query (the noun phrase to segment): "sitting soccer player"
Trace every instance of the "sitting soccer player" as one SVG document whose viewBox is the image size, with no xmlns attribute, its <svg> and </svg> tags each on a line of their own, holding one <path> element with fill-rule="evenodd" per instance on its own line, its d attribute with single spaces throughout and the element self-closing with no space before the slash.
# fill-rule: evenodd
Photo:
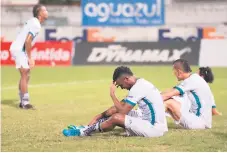
<svg viewBox="0 0 227 153">
<path fill-rule="evenodd" d="M 186 60 L 182 59 L 178 59 L 173 63 L 173 67 L 174 73 L 178 80 L 178 81 L 182 81 L 181 83 L 170 90 L 162 93 L 163 99 L 168 111 L 174 119 L 176 121 L 182 126 L 187 129 L 204 129 L 212 127 L 212 115 L 211 108 L 213 103 L 213 95 L 208 84 L 207 84 L 205 80 L 196 73 L 192 75 L 190 66 Z M 177 101 L 181 99 L 181 102 Z"/>
<path fill-rule="evenodd" d="M 118 126 L 125 128 L 128 136 L 158 137 L 164 135 L 168 130 L 167 124 L 165 116 L 165 111 L 163 101 L 159 91 L 154 85 L 147 81 L 143 79 L 136 78 L 128 67 L 121 66 L 116 68 L 113 75 L 113 82 L 110 88 L 110 95 L 113 101 L 114 105 L 110 110 L 101 116 L 99 116 L 90 123 L 90 125 L 83 128 L 78 128 L 75 126 L 71 126 L 71 128 L 62 130 L 65 136 L 88 136 L 95 131 L 102 132 L 111 130 L 113 127 Z M 119 86 L 123 89 L 129 90 L 129 92 L 123 103 L 118 100 L 115 95 L 115 89 Z M 141 109 L 141 114 L 135 117 L 129 115 L 133 108 L 137 103 L 140 111 Z M 104 117 L 109 117 L 107 119 Z M 98 118 L 100 120 L 97 122 Z M 113 112 L 110 111 L 113 110 Z"/>
<path fill-rule="evenodd" d="M 202 77 L 203 77 L 206 82 L 209 83 L 213 83 L 214 79 L 214 76 L 210 67 L 200 67 L 198 71 L 198 74 Z M 212 115 L 221 115 L 223 114 L 219 112 L 216 108 L 216 105 L 214 99 L 212 102 L 214 102 L 212 105 Z"/>
</svg>

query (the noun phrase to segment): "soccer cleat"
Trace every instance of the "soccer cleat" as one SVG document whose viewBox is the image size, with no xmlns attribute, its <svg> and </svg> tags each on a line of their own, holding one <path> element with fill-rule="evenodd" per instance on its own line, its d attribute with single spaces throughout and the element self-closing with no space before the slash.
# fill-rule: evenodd
<svg viewBox="0 0 227 153">
<path fill-rule="evenodd" d="M 80 130 L 78 129 L 64 129 L 62 132 L 64 136 L 68 137 L 73 136 L 80 136 Z"/>
<path fill-rule="evenodd" d="M 21 103 L 20 102 L 19 107 L 22 109 L 36 109 L 32 106 L 34 105 L 28 104 L 24 105 Z"/>
</svg>

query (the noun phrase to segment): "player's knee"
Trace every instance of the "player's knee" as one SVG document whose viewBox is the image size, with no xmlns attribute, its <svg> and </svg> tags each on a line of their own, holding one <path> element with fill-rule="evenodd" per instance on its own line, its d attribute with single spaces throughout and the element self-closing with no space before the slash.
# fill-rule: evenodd
<svg viewBox="0 0 227 153">
<path fill-rule="evenodd" d="M 112 116 L 111 118 L 114 123 L 117 123 L 122 120 L 122 116 L 123 118 L 122 114 L 117 113 L 113 115 Z"/>
<path fill-rule="evenodd" d="M 19 72 L 21 73 L 21 77 L 28 79 L 27 78 L 29 75 L 29 70 L 23 69 Z"/>
<path fill-rule="evenodd" d="M 106 115 L 111 116 L 116 113 L 117 113 L 117 111 L 116 107 L 113 107 L 107 111 L 106 114 Z"/>
<path fill-rule="evenodd" d="M 30 72 L 27 76 L 27 81 L 29 81 L 30 77 Z"/>
</svg>

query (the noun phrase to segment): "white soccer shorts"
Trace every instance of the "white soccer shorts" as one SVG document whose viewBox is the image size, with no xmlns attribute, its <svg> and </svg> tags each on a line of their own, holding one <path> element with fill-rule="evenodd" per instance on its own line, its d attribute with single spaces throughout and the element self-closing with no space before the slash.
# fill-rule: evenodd
<svg viewBox="0 0 227 153">
<path fill-rule="evenodd" d="M 179 121 L 175 121 L 175 123 L 181 125 L 183 128 L 188 129 L 206 129 L 206 125 L 204 120 L 200 117 L 193 113 L 189 112 L 190 106 L 191 106 L 191 102 L 187 96 L 180 97 L 178 96 L 174 96 L 173 99 L 181 103 L 181 117 Z"/>
<path fill-rule="evenodd" d="M 14 51 L 11 51 L 12 56 L 15 61 L 16 69 L 22 68 L 26 69 L 30 69 L 28 62 L 28 58 L 26 52 L 21 52 L 23 51 L 18 52 Z"/>
<path fill-rule="evenodd" d="M 128 115 L 126 115 L 125 118 L 125 127 L 127 135 L 128 136 L 134 136 L 151 137 L 159 137 L 164 135 L 164 131 L 166 130 L 162 130 L 165 128 L 163 128 L 157 124 L 153 125 L 148 121 L 146 120 L 142 120 L 141 118 L 137 117 L 132 117 Z"/>
</svg>

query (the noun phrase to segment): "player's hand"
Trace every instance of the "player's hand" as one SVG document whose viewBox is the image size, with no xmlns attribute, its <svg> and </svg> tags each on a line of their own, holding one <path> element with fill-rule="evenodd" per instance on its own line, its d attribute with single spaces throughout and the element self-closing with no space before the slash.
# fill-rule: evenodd
<svg viewBox="0 0 227 153">
<path fill-rule="evenodd" d="M 29 67 L 32 68 L 35 66 L 35 61 L 31 58 L 29 58 L 28 63 L 29 63 Z"/>
<path fill-rule="evenodd" d="M 114 94 L 117 87 L 116 86 L 116 82 L 112 82 L 110 88 L 110 95 Z"/>
<path fill-rule="evenodd" d="M 212 108 L 212 115 L 215 115 L 222 116 L 222 113 L 217 110 L 216 108 Z"/>
</svg>

